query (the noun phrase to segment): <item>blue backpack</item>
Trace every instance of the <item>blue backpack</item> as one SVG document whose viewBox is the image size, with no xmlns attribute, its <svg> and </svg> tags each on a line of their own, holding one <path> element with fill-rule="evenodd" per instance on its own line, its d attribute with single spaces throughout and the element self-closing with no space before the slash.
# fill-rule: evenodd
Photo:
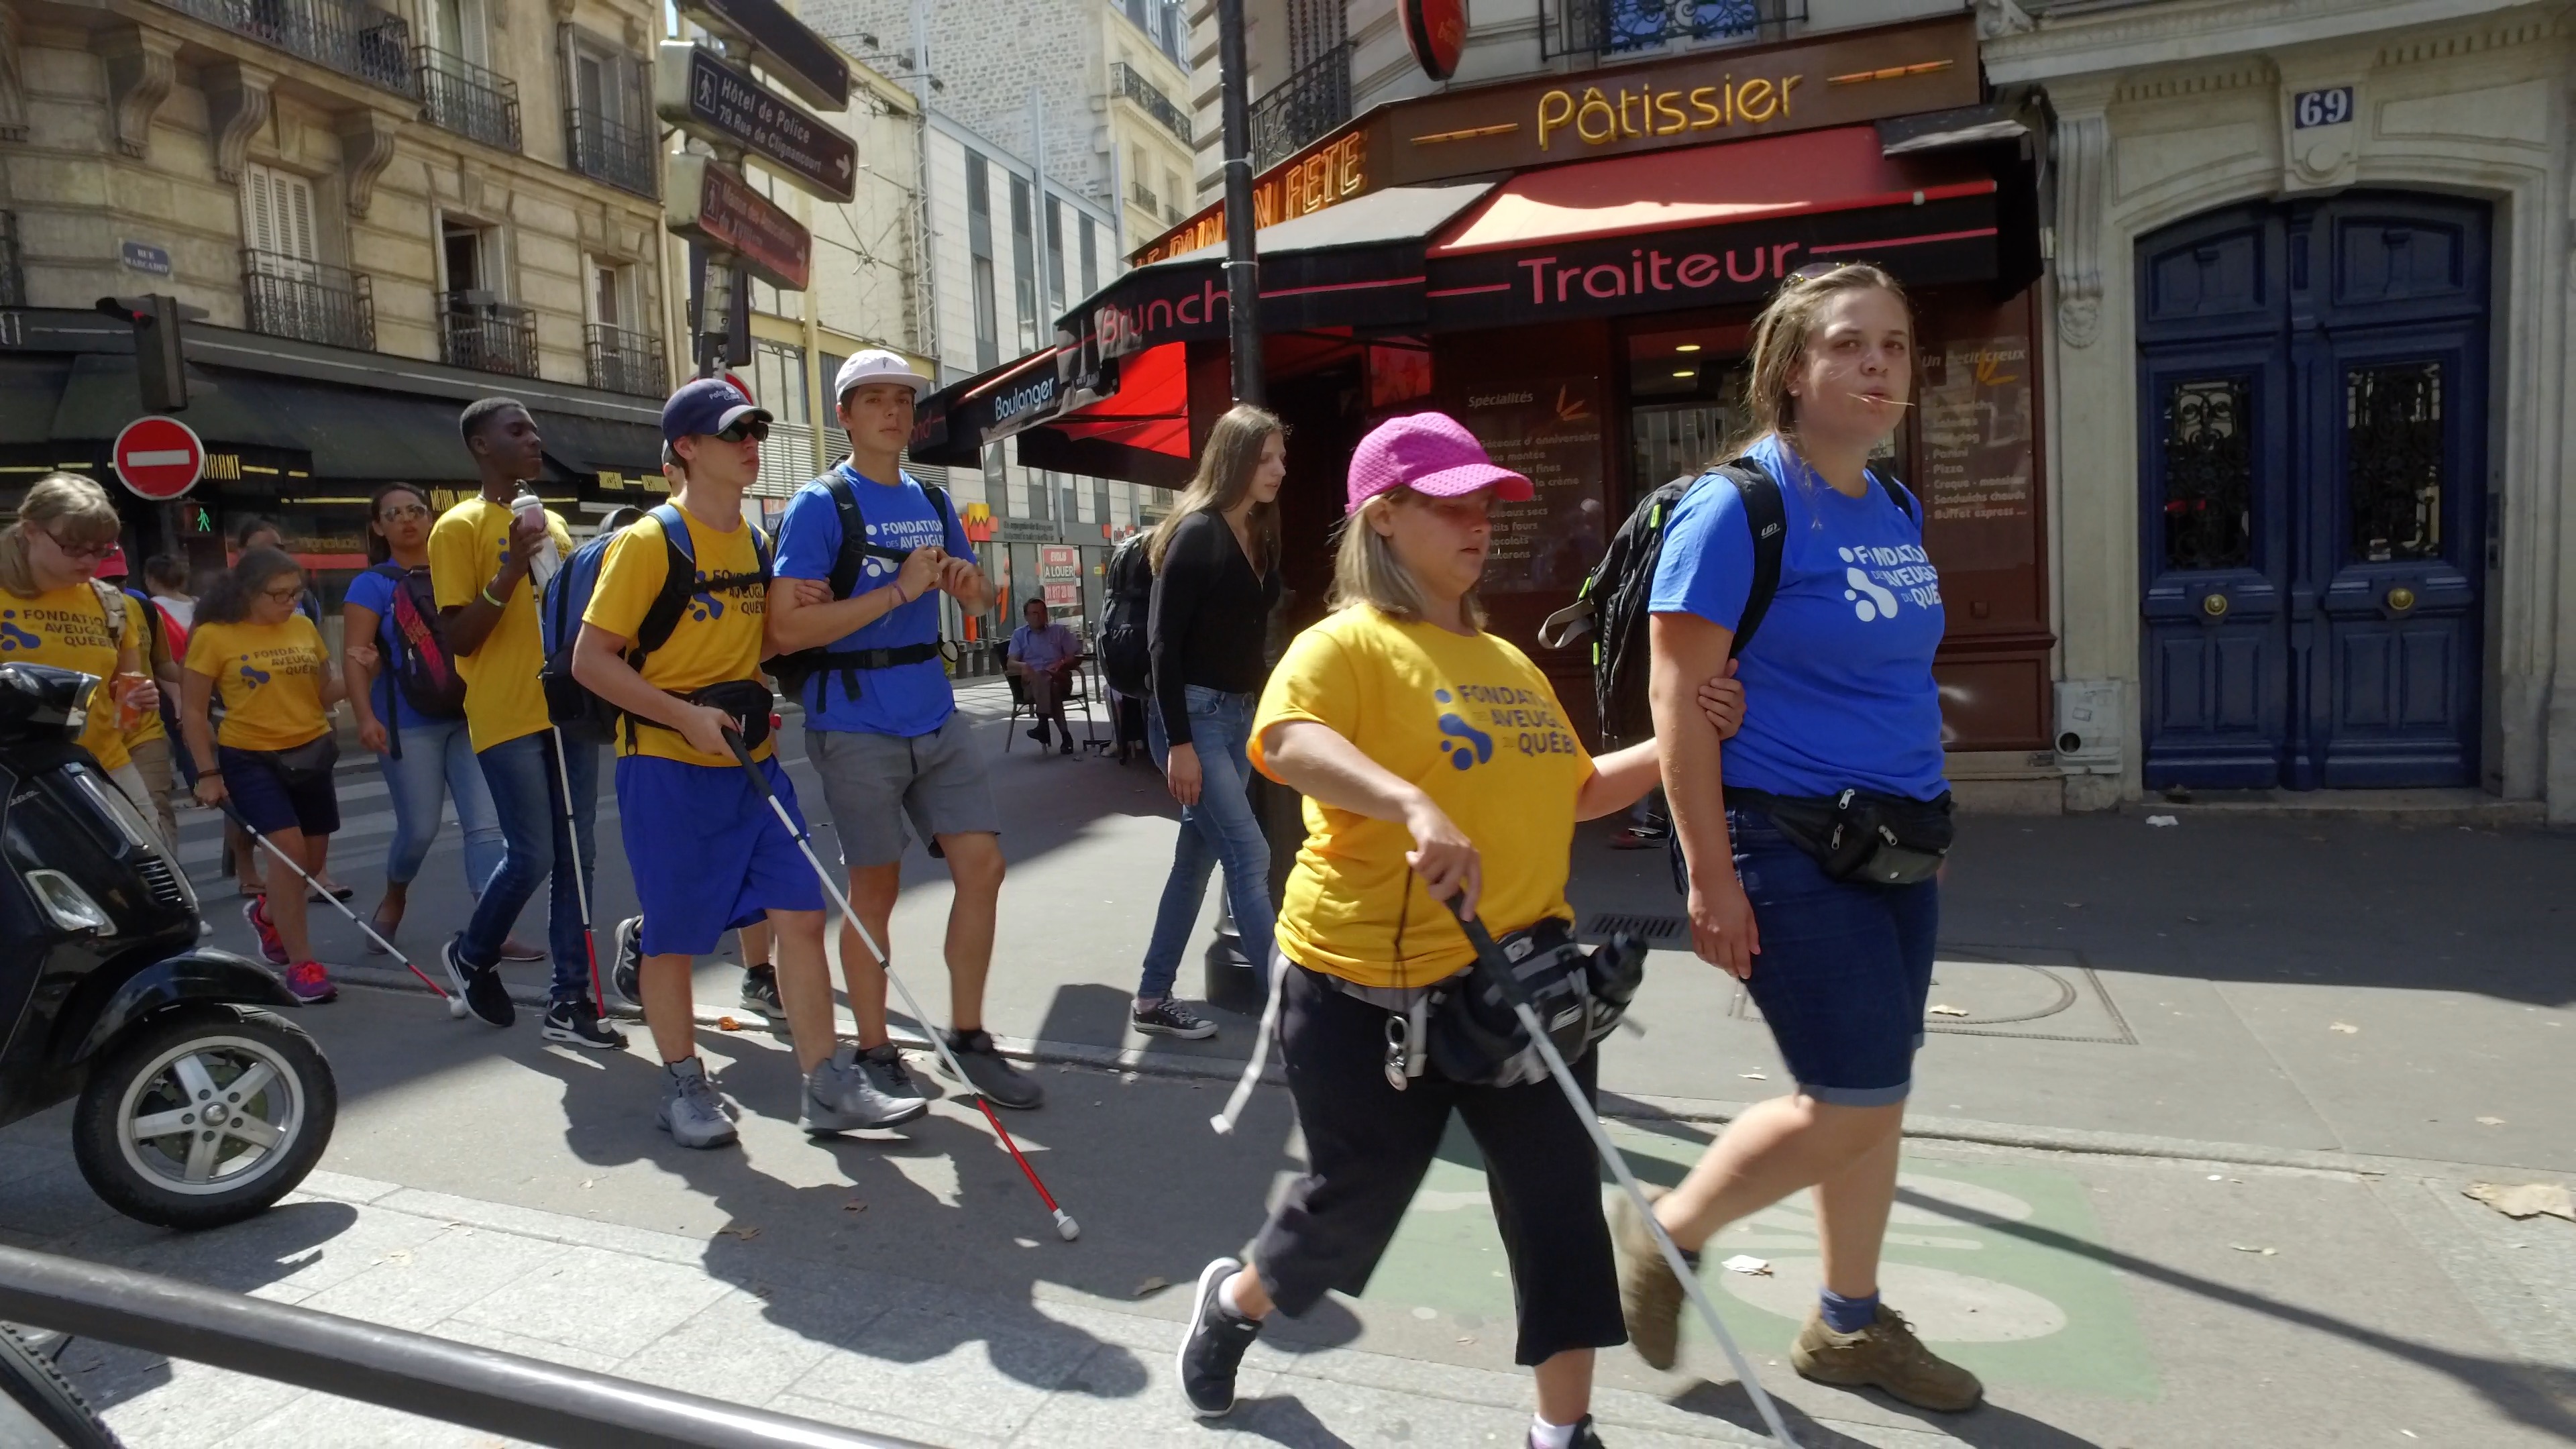
<svg viewBox="0 0 2576 1449">
<path fill-rule="evenodd" d="M 624 713 L 580 684 L 573 675 L 571 656 L 614 533 L 604 533 L 583 543 L 565 560 L 546 590 L 539 609 L 544 659 L 541 676 L 550 719 L 571 741 L 612 742 Z M 667 552 L 665 580 L 648 608 L 625 657 L 639 671 L 648 655 L 669 641 L 694 591 L 696 570 L 687 523 L 677 505 L 665 503 L 649 511 L 663 531 Z M 767 537 L 755 527 L 753 536 L 759 564 L 758 581 L 765 589 L 773 573 Z M 711 587 L 739 582 L 728 577 L 708 580 Z"/>
</svg>

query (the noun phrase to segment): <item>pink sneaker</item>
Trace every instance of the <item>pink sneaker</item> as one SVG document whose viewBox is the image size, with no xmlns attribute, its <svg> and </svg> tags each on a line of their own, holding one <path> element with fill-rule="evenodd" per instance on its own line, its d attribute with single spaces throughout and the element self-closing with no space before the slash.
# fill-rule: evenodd
<svg viewBox="0 0 2576 1449">
<path fill-rule="evenodd" d="M 286 985 L 291 994 L 304 1004 L 318 1004 L 335 1000 L 337 993 L 336 985 L 330 978 L 325 967 L 316 961 L 305 961 L 290 968 L 286 973 Z"/>
<path fill-rule="evenodd" d="M 261 956 L 272 965 L 284 966 L 289 964 L 290 957 L 283 941 L 266 910 L 264 896 L 254 896 L 243 904 L 243 917 L 254 932 Z"/>
</svg>

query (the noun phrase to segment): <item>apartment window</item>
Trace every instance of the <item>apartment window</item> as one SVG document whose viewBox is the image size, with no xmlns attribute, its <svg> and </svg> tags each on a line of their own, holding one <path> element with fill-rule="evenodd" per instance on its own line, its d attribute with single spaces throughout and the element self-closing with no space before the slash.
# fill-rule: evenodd
<svg viewBox="0 0 2576 1449">
<path fill-rule="evenodd" d="M 1032 473 L 1029 485 L 1031 507 L 1029 517 L 1043 520 L 1052 518 L 1051 497 L 1053 491 L 1052 474 L 1041 469 Z"/>
<path fill-rule="evenodd" d="M 244 247 L 241 255 L 245 324 L 252 331 L 346 348 L 372 350 L 375 342 L 369 280 L 321 264 L 312 186 L 306 178 L 256 165 L 246 167 L 241 186 Z"/>
<path fill-rule="evenodd" d="M 657 396 L 667 388 L 668 378 L 662 340 L 647 327 L 638 298 L 635 269 L 626 264 L 594 258 L 586 261 L 589 283 L 586 303 L 590 312 L 586 343 L 589 382 L 594 387 L 637 395 Z"/>
<path fill-rule="evenodd" d="M 530 378 L 538 372 L 533 312 L 503 300 L 500 232 L 459 218 L 441 219 L 441 245 L 446 287 L 440 298 L 442 359 L 452 365 Z"/>
<path fill-rule="evenodd" d="M 828 405 L 825 409 L 825 425 L 838 431 L 837 416 L 838 398 L 828 396 L 836 381 L 839 371 L 846 359 L 842 356 L 826 352 L 818 355 L 818 373 L 827 396 L 824 400 Z"/>
<path fill-rule="evenodd" d="M 1040 310 L 1037 297 L 1036 250 L 1032 234 L 1033 213 L 1031 188 L 1026 178 L 1014 175 L 1010 179 L 1011 224 L 1014 252 L 1015 300 L 1021 355 L 1033 352 L 1037 344 L 1036 316 Z"/>
<path fill-rule="evenodd" d="M 1050 195 L 1045 204 L 1046 230 L 1047 282 L 1050 316 L 1060 313 L 1065 307 L 1066 276 L 1063 215 L 1060 199 Z"/>
<path fill-rule="evenodd" d="M 811 423 L 809 390 L 803 350 L 793 345 L 755 341 L 752 382 L 755 398 L 773 413 L 778 422 L 801 426 Z"/>
<path fill-rule="evenodd" d="M 575 171 L 647 197 L 657 194 L 659 159 L 645 113 L 642 67 L 637 60 L 584 33 L 576 32 L 572 55 L 573 104 L 566 111 L 569 158 Z"/>
<path fill-rule="evenodd" d="M 312 185 L 308 179 L 261 165 L 247 165 L 242 180 L 243 235 L 251 249 L 266 253 L 300 270 L 320 263 Z"/>
<path fill-rule="evenodd" d="M 996 366 L 1000 361 L 995 271 L 994 273 L 988 161 L 978 153 L 967 151 L 965 158 L 966 191 L 968 208 L 973 317 L 977 368 L 981 371 Z"/>
<path fill-rule="evenodd" d="M 1080 219 L 1079 234 L 1079 260 L 1082 295 L 1087 298 L 1099 290 L 1097 232 L 1093 219 L 1086 214 Z"/>
<path fill-rule="evenodd" d="M 987 446 L 983 454 L 983 470 L 986 499 L 996 517 L 1010 517 L 1013 511 L 1009 506 L 1009 493 L 1008 474 L 1001 443 L 996 442 Z"/>
</svg>

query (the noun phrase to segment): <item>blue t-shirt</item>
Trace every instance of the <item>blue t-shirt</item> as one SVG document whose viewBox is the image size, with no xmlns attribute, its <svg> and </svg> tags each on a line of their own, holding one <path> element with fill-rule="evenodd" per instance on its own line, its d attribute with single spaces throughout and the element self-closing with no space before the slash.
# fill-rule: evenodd
<svg viewBox="0 0 2576 1449">
<path fill-rule="evenodd" d="M 852 698 L 838 671 L 817 672 L 801 696 L 810 728 L 913 737 L 935 732 L 954 710 L 954 696 L 942 661 L 933 659 L 860 673 L 858 698 Z M 852 485 L 872 542 L 900 551 L 943 545 L 951 556 L 976 559 L 959 519 L 943 521 L 940 509 L 908 474 L 892 487 L 868 479 L 843 461 L 835 471 Z M 843 543 L 839 514 L 827 484 L 819 479 L 802 487 L 789 503 L 780 526 L 775 571 L 779 577 L 828 580 Z M 840 650 L 890 648 L 937 641 L 941 608 L 935 589 L 828 646 Z M 863 593 L 889 584 L 899 565 L 873 556 L 864 559 L 855 591 Z"/>
<path fill-rule="evenodd" d="M 410 706 L 395 677 L 404 656 L 393 616 L 397 582 L 370 567 L 356 575 L 345 590 L 344 607 L 354 606 L 372 611 L 379 620 L 375 641 L 380 658 L 370 691 L 370 703 L 377 717 L 398 730 L 432 723 Z"/>
<path fill-rule="evenodd" d="M 1874 484 L 1857 500 L 1835 490 L 1774 436 L 1748 450 L 1780 481 L 1787 528 L 1779 584 L 1768 612 L 1737 665 L 1747 698 L 1744 724 L 1723 750 L 1725 782 L 1781 795 L 1829 796 L 1849 786 L 1928 801 L 1945 791 L 1942 724 L 1932 662 L 1946 627 L 1936 573 L 1924 550 L 1919 523 Z M 1755 551 L 1740 492 L 1720 480 L 1691 489 L 1669 523 L 1650 600 L 1652 613 L 1692 613 L 1732 630 L 1740 621 L 1750 588 Z"/>
</svg>

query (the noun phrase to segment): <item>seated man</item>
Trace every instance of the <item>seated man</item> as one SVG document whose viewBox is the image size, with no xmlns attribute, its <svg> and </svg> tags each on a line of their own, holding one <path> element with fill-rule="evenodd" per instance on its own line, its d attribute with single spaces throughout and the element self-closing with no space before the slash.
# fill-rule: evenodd
<svg viewBox="0 0 2576 1449">
<path fill-rule="evenodd" d="M 1060 754 L 1071 755 L 1075 749 L 1063 710 L 1072 672 L 1079 666 L 1083 647 L 1073 631 L 1052 620 L 1045 601 L 1031 597 L 1024 607 L 1025 624 L 1013 633 L 1008 648 L 1010 672 L 1023 678 L 1035 726 L 1027 733 L 1043 747 L 1049 742 L 1048 721 L 1052 718 L 1061 737 Z"/>
</svg>

